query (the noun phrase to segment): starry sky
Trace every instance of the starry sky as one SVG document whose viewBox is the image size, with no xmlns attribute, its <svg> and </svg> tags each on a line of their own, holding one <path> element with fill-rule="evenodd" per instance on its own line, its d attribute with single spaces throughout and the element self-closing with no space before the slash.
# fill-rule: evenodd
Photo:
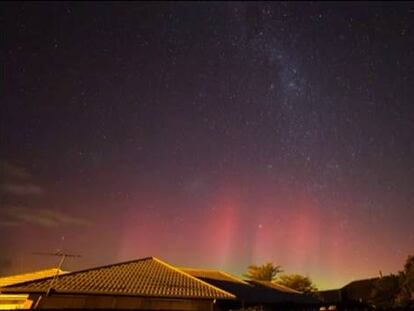
<svg viewBox="0 0 414 311">
<path fill-rule="evenodd" d="M 287 273 L 299 273 L 310 276 L 320 289 L 341 286 L 354 279 L 394 272 L 401 268 L 406 257 L 414 252 L 414 139 L 414 3 L 313 3 L 202 2 L 150 3 L 2 3 L 2 50 L 0 184 L 0 275 L 19 273 L 56 265 L 58 258 L 35 256 L 32 252 L 62 250 L 83 256 L 66 261 L 65 268 L 72 270 L 148 256 L 156 256 L 176 265 L 218 268 L 240 275 L 248 265 L 272 261 L 281 265 Z"/>
</svg>

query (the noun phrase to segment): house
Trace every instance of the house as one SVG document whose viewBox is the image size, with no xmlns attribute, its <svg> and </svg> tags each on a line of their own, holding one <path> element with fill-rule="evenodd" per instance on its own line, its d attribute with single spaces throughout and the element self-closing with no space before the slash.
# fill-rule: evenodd
<svg viewBox="0 0 414 311">
<path fill-rule="evenodd" d="M 64 274 L 68 272 L 54 268 L 50 269 L 41 270 L 28 273 L 21 274 L 3 277 L 0 278 L 0 291 L 2 287 L 3 287 L 23 282 L 31 281 L 41 279 L 47 277 L 53 277 L 58 275 Z M 29 294 L 0 294 L 0 310 L 19 309 L 27 309 L 31 307 L 31 300 L 28 299 Z"/>
<path fill-rule="evenodd" d="M 370 300 L 375 283 L 379 278 L 372 278 L 353 281 L 339 289 L 335 289 L 322 291 L 318 291 L 318 295 L 325 305 L 335 305 L 338 309 L 351 307 L 356 308 L 366 308 L 370 306 Z"/>
<path fill-rule="evenodd" d="M 201 280 L 155 257 L 150 257 L 141 259 L 104 266 L 84 270 L 46 278 L 6 286 L 1 289 L 1 294 L 26 294 L 32 303 L 32 307 L 42 309 L 58 308 L 123 309 L 162 310 L 221 310 L 226 302 L 234 300 L 234 295 Z"/>
<path fill-rule="evenodd" d="M 277 310 L 281 308 L 284 310 L 319 310 L 319 300 L 313 297 L 308 296 L 287 287 L 270 282 L 260 281 L 246 281 L 228 273 L 221 271 L 205 269 L 185 268 L 179 268 L 183 271 L 197 278 L 214 286 L 222 289 L 236 296 L 237 305 L 233 302 L 233 308 L 254 308 L 262 310 Z"/>
</svg>

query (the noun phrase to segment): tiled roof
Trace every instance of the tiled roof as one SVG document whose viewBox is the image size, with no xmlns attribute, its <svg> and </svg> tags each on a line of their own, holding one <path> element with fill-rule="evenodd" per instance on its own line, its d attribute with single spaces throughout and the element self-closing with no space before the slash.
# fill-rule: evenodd
<svg viewBox="0 0 414 311">
<path fill-rule="evenodd" d="M 235 295 L 238 300 L 241 300 L 247 303 L 258 304 L 262 303 L 279 304 L 315 304 L 319 301 L 312 297 L 307 296 L 299 292 L 281 285 L 263 281 L 245 281 L 237 277 L 222 271 L 204 269 L 184 268 L 180 268 L 184 271 L 200 279 Z"/>
<path fill-rule="evenodd" d="M 219 271 L 208 271 L 204 269 L 196 269 L 184 268 L 184 271 L 198 278 L 199 279 L 224 290 L 236 296 L 238 300 L 241 300 L 247 302 L 251 302 L 251 297 L 253 296 L 254 286 L 246 282 L 235 277 L 233 278 L 226 277 Z"/>
<path fill-rule="evenodd" d="M 212 279 L 220 281 L 226 281 L 239 283 L 244 284 L 249 284 L 240 278 L 229 273 L 217 270 L 208 269 L 188 268 L 178 268 L 181 270 L 195 277 L 203 279 Z"/>
<path fill-rule="evenodd" d="M 76 272 L 69 273 L 56 278 L 52 285 L 53 290 L 58 293 L 95 294 L 126 295 L 137 296 L 170 297 L 212 299 L 235 299 L 233 295 L 227 292 L 202 281 L 154 257 L 150 257 L 142 259 L 94 268 Z M 45 279 L 13 285 L 2 289 L 2 292 L 16 293 L 45 292 L 51 287 L 52 278 L 45 278 Z"/>
<path fill-rule="evenodd" d="M 36 271 L 28 273 L 21 274 L 3 277 L 0 278 L 0 287 L 11 285 L 23 282 L 31 281 L 41 279 L 47 277 L 52 277 L 56 275 L 57 273 L 59 274 L 63 274 L 68 273 L 68 272 L 55 268 L 50 268 L 52 269 L 48 269 Z"/>
</svg>

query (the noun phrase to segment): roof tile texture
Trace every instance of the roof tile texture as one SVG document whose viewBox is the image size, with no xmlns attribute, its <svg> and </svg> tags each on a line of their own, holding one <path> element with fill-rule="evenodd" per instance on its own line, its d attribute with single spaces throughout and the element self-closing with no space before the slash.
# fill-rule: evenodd
<svg viewBox="0 0 414 311">
<path fill-rule="evenodd" d="M 233 295 L 201 281 L 167 264 L 156 258 L 151 257 L 138 260 L 71 273 L 57 277 L 53 283 L 51 278 L 17 284 L 6 289 L 7 292 L 28 292 L 47 291 L 50 286 L 57 292 L 76 293 L 114 294 L 125 295 L 150 296 L 186 297 L 201 298 L 224 299 L 233 299 Z"/>
</svg>

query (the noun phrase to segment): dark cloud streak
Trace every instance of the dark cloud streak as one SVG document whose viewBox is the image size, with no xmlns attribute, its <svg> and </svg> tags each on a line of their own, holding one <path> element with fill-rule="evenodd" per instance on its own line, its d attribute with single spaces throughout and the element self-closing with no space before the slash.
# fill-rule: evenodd
<svg viewBox="0 0 414 311">
<path fill-rule="evenodd" d="M 8 206 L 0 210 L 0 217 L 1 215 L 0 225 L 9 226 L 19 226 L 32 225 L 47 228 L 57 228 L 60 226 L 86 226 L 90 224 L 90 222 L 82 218 L 69 215 L 56 209 L 38 208 L 32 208 L 20 206 Z"/>
</svg>

